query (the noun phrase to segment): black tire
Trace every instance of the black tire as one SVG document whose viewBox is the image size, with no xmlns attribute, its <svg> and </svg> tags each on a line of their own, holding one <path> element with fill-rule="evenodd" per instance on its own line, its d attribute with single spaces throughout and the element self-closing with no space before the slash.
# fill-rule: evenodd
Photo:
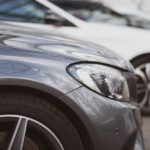
<svg viewBox="0 0 150 150">
<path fill-rule="evenodd" d="M 137 74 L 137 90 L 138 100 L 139 104 L 142 104 L 140 107 L 141 111 L 142 114 L 145 115 L 150 115 L 150 72 L 148 73 L 146 73 L 146 68 L 147 64 L 149 67 L 150 63 L 150 55 L 146 54 L 148 55 L 143 55 L 137 58 L 132 60 L 131 62 L 135 69 L 135 73 Z M 144 82 L 144 78 L 140 76 L 139 70 L 143 73 L 144 73 L 146 79 Z M 142 103 L 143 100 L 143 104 Z"/>
<path fill-rule="evenodd" d="M 64 149 L 65 150 L 83 150 L 83 147 L 79 136 L 75 129 L 71 123 L 60 110 L 59 110 L 44 99 L 40 97 L 34 96 L 30 94 L 25 94 L 22 92 L 1 92 L 0 97 L 0 120 L 2 115 L 16 115 L 23 116 L 34 119 L 35 120 L 41 123 L 50 129 L 57 137 L 61 143 Z M 32 137 L 36 138 L 33 134 Z M 46 149 L 42 149 L 40 150 L 44 150 Z M 42 137 L 41 140 L 42 142 Z"/>
</svg>

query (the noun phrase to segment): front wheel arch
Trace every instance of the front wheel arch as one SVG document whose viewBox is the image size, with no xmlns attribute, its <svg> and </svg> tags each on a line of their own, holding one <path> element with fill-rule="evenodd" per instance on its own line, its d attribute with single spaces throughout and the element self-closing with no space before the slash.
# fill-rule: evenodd
<svg viewBox="0 0 150 150">
<path fill-rule="evenodd" d="M 138 60 L 139 59 L 145 58 L 146 56 L 146 58 L 149 57 L 150 57 L 150 53 L 143 53 L 145 54 L 141 54 L 136 56 L 131 59 L 130 60 L 131 63 L 134 67 L 134 62 Z"/>
<path fill-rule="evenodd" d="M 49 94 L 49 93 L 42 91 L 41 90 L 29 87 L 21 86 L 4 85 L 0 85 L 0 91 L 7 91 L 22 92 L 28 92 L 26 93 L 31 94 L 41 96 L 48 100 L 49 99 L 51 99 L 51 101 L 48 101 L 49 103 L 53 105 L 58 109 L 64 113 L 65 115 L 71 122 L 74 126 L 78 133 L 82 141 L 84 148 L 84 149 L 89 150 L 94 150 L 94 148 L 92 140 L 84 124 L 77 114 L 68 106 L 60 100 L 52 95 Z"/>
<path fill-rule="evenodd" d="M 147 54 L 144 54 L 137 56 L 131 60 L 131 62 L 134 68 L 135 68 L 135 72 L 137 76 L 137 96 L 138 94 L 137 100 L 141 109 L 142 114 L 145 115 L 150 115 L 150 102 L 149 98 L 150 94 L 150 88 L 149 90 L 150 80 L 149 70 L 150 58 L 150 53 L 145 53 Z"/>
</svg>

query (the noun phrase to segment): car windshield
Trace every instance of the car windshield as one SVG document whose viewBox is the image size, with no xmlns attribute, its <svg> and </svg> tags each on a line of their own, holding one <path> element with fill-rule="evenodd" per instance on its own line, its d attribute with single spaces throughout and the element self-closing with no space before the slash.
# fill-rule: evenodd
<svg viewBox="0 0 150 150">
<path fill-rule="evenodd" d="M 36 22 L 40 23 L 44 22 L 44 19 L 46 11 L 46 7 L 44 7 L 33 0 L 1 0 L 0 3 L 0 20 L 12 21 L 16 21 L 31 22 Z"/>
<path fill-rule="evenodd" d="M 128 16 L 128 20 L 129 20 L 131 26 L 143 28 L 148 29 L 150 29 L 150 20 L 140 17 L 136 16 Z"/>
<path fill-rule="evenodd" d="M 90 22 L 101 22 L 105 23 L 120 24 L 127 24 L 127 22 L 126 18 L 110 9 L 101 4 L 101 3 L 89 1 L 67 1 L 69 0 L 64 1 L 58 0 L 54 0 L 53 3 L 54 3 L 65 10 L 78 18 L 79 18 L 85 21 Z"/>
<path fill-rule="evenodd" d="M 44 23 L 46 14 L 47 14 L 48 10 L 45 6 L 43 6 L 39 3 L 34 0 L 1 0 L 0 3 L 0 20 L 25 22 L 38 23 Z M 68 12 L 77 17 L 83 20 L 90 22 L 107 22 L 119 24 L 126 24 L 126 19 L 125 19 L 112 11 L 113 10 L 108 9 L 100 4 L 98 3 L 93 2 L 77 1 L 68 1 L 60 0 L 58 1 L 56 0 L 51 1 Z"/>
<path fill-rule="evenodd" d="M 123 25 L 128 26 L 126 25 L 141 27 L 146 28 L 150 28 L 150 22 L 146 20 L 132 18 L 128 16 L 124 16 L 122 15 L 117 13 L 111 9 L 105 6 L 98 2 L 89 1 L 77 0 L 76 1 L 72 0 L 53 0 L 49 2 L 51 2 L 63 9 L 67 12 L 78 18 L 87 22 L 97 22 L 113 24 L 118 25 Z M 47 7 L 42 4 L 39 3 L 34 0 L 0 0 L 0 20 L 7 21 L 17 21 L 21 22 L 40 23 L 46 23 L 56 25 L 69 25 L 73 26 L 75 22 L 72 22 L 66 21 L 65 16 L 63 17 L 57 14 L 57 12 L 54 13 L 53 10 L 48 9 Z"/>
</svg>

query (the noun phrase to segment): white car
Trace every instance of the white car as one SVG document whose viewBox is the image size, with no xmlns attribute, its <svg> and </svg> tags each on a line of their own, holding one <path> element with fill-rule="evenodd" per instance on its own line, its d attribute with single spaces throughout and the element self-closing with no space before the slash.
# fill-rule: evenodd
<svg viewBox="0 0 150 150">
<path fill-rule="evenodd" d="M 115 51 L 131 62 L 135 68 L 135 71 L 137 75 L 138 89 L 138 98 L 139 104 L 143 112 L 150 112 L 150 31 L 146 30 L 128 27 L 124 27 L 99 23 L 90 23 L 79 19 L 60 8 L 47 0 L 34 0 L 36 1 L 31 0 L 30 9 L 24 8 L 29 11 L 25 14 L 27 18 L 27 14 L 28 15 L 35 12 L 35 16 L 31 14 L 29 18 L 25 22 L 29 21 L 30 18 L 33 17 L 30 22 L 39 22 L 35 18 L 37 14 L 39 18 L 46 17 L 43 15 L 47 13 L 46 18 L 49 25 L 45 26 L 41 25 L 25 24 L 23 22 L 22 26 L 28 26 L 45 30 L 56 30 L 64 34 L 67 34 L 76 37 L 80 39 L 85 39 L 96 43 L 104 46 Z M 51 9 L 51 12 L 46 11 Z M 42 22 L 45 22 L 42 20 L 38 19 Z M 26 2 L 27 0 L 21 0 Z M 28 5 L 30 3 L 28 0 Z M 31 8 L 32 5 L 32 10 Z M 33 10 L 34 7 L 34 12 Z"/>
<path fill-rule="evenodd" d="M 150 14 L 145 13 L 141 11 L 141 10 L 137 8 L 133 1 L 123 0 L 115 0 L 113 3 L 113 0 L 111 0 L 108 2 L 105 0 L 104 0 L 103 4 L 101 1 L 97 1 L 85 0 L 87 1 L 81 0 L 73 0 L 69 1 L 63 0 L 53 0 L 52 2 L 58 6 L 62 8 L 66 11 L 79 18 L 87 22 L 100 22 L 110 24 L 120 25 L 127 26 L 131 26 L 141 28 L 150 29 Z"/>
</svg>

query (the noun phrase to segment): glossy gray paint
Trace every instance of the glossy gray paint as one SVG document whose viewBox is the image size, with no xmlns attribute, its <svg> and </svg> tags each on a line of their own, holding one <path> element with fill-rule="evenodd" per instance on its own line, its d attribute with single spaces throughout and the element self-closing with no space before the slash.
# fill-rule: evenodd
<svg viewBox="0 0 150 150">
<path fill-rule="evenodd" d="M 94 146 L 94 150 L 98 150 L 102 147 L 102 150 L 111 150 L 113 149 L 118 150 L 122 149 L 123 150 L 133 150 L 133 143 L 131 143 L 129 147 L 126 148 L 126 143 L 132 136 L 134 142 L 139 138 L 135 135 L 140 129 L 141 124 L 139 110 L 135 107 L 129 104 L 119 102 L 105 98 L 89 90 L 70 77 L 66 70 L 67 66 L 73 63 L 84 62 L 104 64 L 120 69 L 125 72 L 125 76 L 129 79 L 129 84 L 135 89 L 134 77 L 132 68 L 129 63 L 125 61 L 117 55 L 101 47 L 88 43 L 70 38 L 66 38 L 62 35 L 55 33 L 48 33 L 45 31 L 41 31 L 14 26 L 8 24 L 2 23 L 0 25 L 0 85 L 17 85 L 39 89 L 56 97 L 64 103 L 79 117 L 89 134 Z M 131 99 L 135 99 L 135 90 L 131 91 Z M 105 144 L 107 140 L 109 144 Z M 114 147 L 112 149 L 112 143 Z"/>
<path fill-rule="evenodd" d="M 117 55 L 101 47 L 93 45 L 92 43 L 87 43 L 83 42 L 83 45 L 81 41 L 70 38 L 63 38 L 65 36 L 54 33 L 48 33 L 45 31 L 39 31 L 32 29 L 25 28 L 17 26 L 13 26 L 5 23 L 1 23 L 0 26 L 0 77 L 1 81 L 0 84 L 12 84 L 25 85 L 33 87 L 41 88 L 43 90 L 51 93 L 50 89 L 53 90 L 53 94 L 58 97 L 81 86 L 81 85 L 69 76 L 66 71 L 66 67 L 72 63 L 79 62 L 90 62 L 103 63 L 117 67 L 123 69 L 132 71 L 132 68 L 129 63 L 126 62 Z"/>
<path fill-rule="evenodd" d="M 139 140 L 140 136 L 136 134 L 141 131 L 142 122 L 140 112 L 137 108 L 130 104 L 111 100 L 92 92 L 86 88 L 82 87 L 60 98 L 64 101 L 67 101 L 73 108 L 82 119 L 84 122 L 92 138 L 92 140 L 94 144 L 94 149 L 97 150 L 101 149 L 104 150 L 137 150 L 135 149 L 134 148 L 134 143 L 137 142 L 142 143 L 141 146 L 144 150 L 144 147 L 142 139 Z M 79 108 L 80 105 L 80 110 Z"/>
</svg>

